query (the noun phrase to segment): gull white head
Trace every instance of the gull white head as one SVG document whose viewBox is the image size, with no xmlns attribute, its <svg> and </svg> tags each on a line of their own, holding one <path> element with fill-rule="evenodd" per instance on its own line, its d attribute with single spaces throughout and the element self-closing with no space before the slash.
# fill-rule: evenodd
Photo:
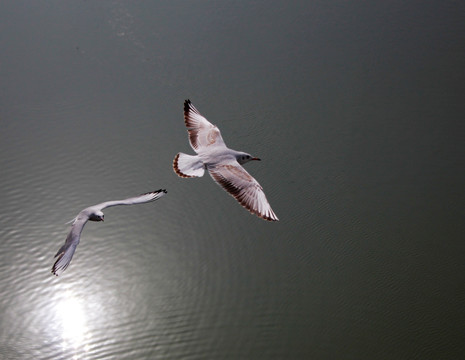
<svg viewBox="0 0 465 360">
<path fill-rule="evenodd" d="M 243 152 L 237 152 L 236 156 L 235 154 L 236 159 L 239 164 L 243 164 L 253 160 L 261 161 L 261 159 L 260 158 L 254 157 L 247 153 Z"/>
</svg>

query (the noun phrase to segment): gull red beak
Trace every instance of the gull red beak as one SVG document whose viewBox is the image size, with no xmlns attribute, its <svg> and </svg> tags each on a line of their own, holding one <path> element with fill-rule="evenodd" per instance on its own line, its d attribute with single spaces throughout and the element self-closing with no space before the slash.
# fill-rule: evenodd
<svg viewBox="0 0 465 360">
<path fill-rule="evenodd" d="M 261 161 L 261 159 L 256 157 L 254 157 L 250 160 L 254 160 Z"/>
</svg>

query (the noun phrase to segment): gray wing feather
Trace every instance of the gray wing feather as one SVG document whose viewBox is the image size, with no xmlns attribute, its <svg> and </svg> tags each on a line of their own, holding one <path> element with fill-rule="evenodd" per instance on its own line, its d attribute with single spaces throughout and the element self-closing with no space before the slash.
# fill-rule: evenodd
<svg viewBox="0 0 465 360">
<path fill-rule="evenodd" d="M 54 257 L 58 257 L 51 270 L 53 274 L 57 276 L 63 272 L 69 265 L 76 249 L 76 248 L 80 241 L 80 236 L 83 229 L 89 218 L 80 214 L 82 216 L 78 216 L 74 222 L 63 246 L 62 246 Z"/>
<path fill-rule="evenodd" d="M 94 209 L 102 210 L 105 208 L 120 205 L 131 205 L 151 202 L 158 199 L 167 193 L 167 191 L 163 189 L 159 190 L 139 195 L 139 196 L 128 198 L 123 200 L 119 200 L 109 201 L 93 206 Z"/>
<path fill-rule="evenodd" d="M 192 104 L 189 99 L 184 102 L 184 114 L 185 124 L 188 130 L 190 144 L 194 151 L 201 154 L 207 147 L 226 147 L 220 131 L 216 126 L 212 124 L 203 116 L 200 113 Z"/>
<path fill-rule="evenodd" d="M 209 166 L 207 168 L 212 178 L 239 202 L 244 207 L 252 213 L 268 221 L 278 221 L 279 219 L 273 211 L 269 203 L 261 186 L 236 160 Z"/>
</svg>

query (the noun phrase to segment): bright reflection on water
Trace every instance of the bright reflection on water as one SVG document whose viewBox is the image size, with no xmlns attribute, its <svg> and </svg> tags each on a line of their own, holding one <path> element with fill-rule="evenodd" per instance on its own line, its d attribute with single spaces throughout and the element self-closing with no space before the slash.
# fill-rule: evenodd
<svg viewBox="0 0 465 360">
<path fill-rule="evenodd" d="M 71 348 L 78 352 L 82 351 L 87 352 L 89 349 L 88 341 L 91 337 L 91 336 L 86 325 L 86 317 L 81 300 L 74 295 L 72 291 L 67 291 L 64 296 L 64 297 L 56 307 L 56 316 L 61 324 L 62 331 L 61 335 L 63 340 L 63 350 L 66 351 Z M 78 354 L 73 357 L 78 360 Z"/>
</svg>

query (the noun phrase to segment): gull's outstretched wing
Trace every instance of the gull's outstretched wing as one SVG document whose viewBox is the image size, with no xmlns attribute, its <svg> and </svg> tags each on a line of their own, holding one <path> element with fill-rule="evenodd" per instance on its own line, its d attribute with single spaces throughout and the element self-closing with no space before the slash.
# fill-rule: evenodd
<svg viewBox="0 0 465 360">
<path fill-rule="evenodd" d="M 279 220 L 273 211 L 265 196 L 263 189 L 260 185 L 236 160 L 233 161 L 220 163 L 206 167 L 207 168 L 212 178 L 236 199 L 238 202 L 252 213 L 268 221 L 277 221 Z"/>
<path fill-rule="evenodd" d="M 93 206 L 92 209 L 97 210 L 102 210 L 108 207 L 120 205 L 129 205 L 140 204 L 154 201 L 158 199 L 168 192 L 164 189 L 159 189 L 159 190 L 152 192 L 145 193 L 135 197 L 128 198 L 123 200 L 119 200 L 109 201 Z"/>
<path fill-rule="evenodd" d="M 88 216 L 87 216 L 81 212 L 74 221 L 70 231 L 67 237 L 64 245 L 60 248 L 55 257 L 58 257 L 52 268 L 51 272 L 57 276 L 63 272 L 68 266 L 80 241 L 81 233 L 84 227 L 88 220 Z"/>
<path fill-rule="evenodd" d="M 192 147 L 197 153 L 201 153 L 204 149 L 217 146 L 226 147 L 221 135 L 220 131 L 216 126 L 212 124 L 204 117 L 198 111 L 192 104 L 190 100 L 185 100 L 184 105 L 184 114 L 185 124 L 188 130 L 190 143 Z"/>
</svg>

